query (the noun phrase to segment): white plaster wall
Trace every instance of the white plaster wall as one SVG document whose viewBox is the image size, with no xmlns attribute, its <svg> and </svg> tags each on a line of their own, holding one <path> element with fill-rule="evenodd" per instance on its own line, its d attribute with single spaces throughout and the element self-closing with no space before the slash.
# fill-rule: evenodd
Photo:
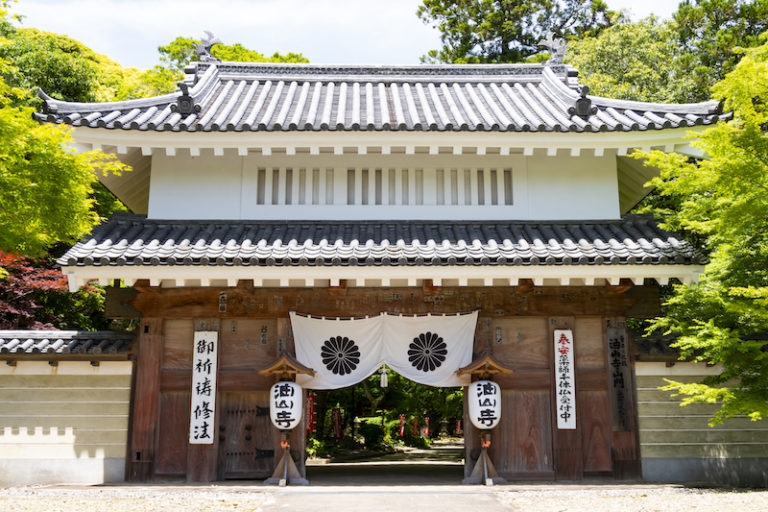
<svg viewBox="0 0 768 512">
<path fill-rule="evenodd" d="M 614 219 L 620 216 L 615 156 L 547 156 L 543 151 L 529 157 L 521 155 L 482 155 L 376 154 L 264 155 L 252 153 L 242 157 L 232 150 L 224 151 L 223 156 L 215 156 L 211 150 L 203 150 L 200 156 L 191 157 L 187 151 L 179 151 L 174 157 L 153 153 L 148 217 L 160 219 L 195 219 L 352 220 L 368 219 L 477 220 L 591 220 Z M 385 193 L 380 204 L 360 204 L 361 190 L 359 177 L 355 187 L 356 197 L 350 205 L 347 196 L 347 174 L 349 169 L 366 169 L 371 181 L 374 172 L 406 169 L 423 177 L 423 185 L 411 183 L 410 202 L 405 205 L 389 204 L 402 198 Z M 445 180 L 450 171 L 461 177 L 466 170 L 475 175 L 482 168 L 487 178 L 492 168 L 500 177 L 507 169 L 513 173 L 513 203 L 481 204 L 462 204 L 466 188 L 469 197 L 476 197 L 478 182 L 458 183 L 458 205 L 446 199 L 452 193 Z M 309 183 L 303 194 L 305 204 L 286 204 L 286 184 L 272 188 L 271 176 L 262 185 L 270 192 L 274 189 L 279 197 L 273 202 L 268 199 L 260 205 L 256 199 L 260 172 L 272 175 L 273 168 L 284 174 L 290 168 L 296 182 L 300 173 L 309 181 L 313 171 L 319 172 L 334 199 L 326 201 L 326 193 L 319 193 L 320 201 L 312 201 Z M 295 182 L 289 192 L 295 203 L 299 195 L 299 185 Z M 375 195 L 370 181 L 367 192 L 369 199 Z M 443 183 L 444 194 L 434 192 Z"/>
<path fill-rule="evenodd" d="M 128 361 L 104 362 L 95 367 L 86 362 L 60 362 L 58 366 L 51 366 L 45 361 L 18 361 L 16 366 L 0 365 L 0 486 L 34 485 L 70 483 L 91 484 L 123 481 L 128 425 L 132 363 Z"/>
<path fill-rule="evenodd" d="M 243 159 L 234 152 L 229 152 L 223 156 L 204 155 L 193 157 L 186 153 L 171 157 L 163 155 L 153 155 L 149 199 L 148 218 L 180 219 L 240 219 L 241 173 Z"/>
<path fill-rule="evenodd" d="M 614 156 L 595 157 L 591 156 L 572 157 L 564 155 L 549 157 L 536 155 L 527 159 L 528 218 L 532 220 L 566 220 L 570 219 L 587 220 L 614 219 L 620 217 L 616 161 Z"/>
<path fill-rule="evenodd" d="M 703 482 L 709 484 L 763 487 L 768 485 L 768 420 L 753 421 L 743 416 L 734 417 L 715 427 L 710 427 L 707 422 L 720 406 L 716 404 L 696 403 L 681 407 L 678 398 L 672 396 L 672 392 L 659 390 L 666 383 L 665 378 L 683 382 L 698 382 L 707 376 L 716 375 L 723 371 L 720 366 L 708 367 L 700 363 L 678 362 L 669 368 L 662 362 L 637 362 L 635 366 L 635 379 L 638 401 L 638 426 L 643 475 L 644 480 L 655 482 Z"/>
</svg>

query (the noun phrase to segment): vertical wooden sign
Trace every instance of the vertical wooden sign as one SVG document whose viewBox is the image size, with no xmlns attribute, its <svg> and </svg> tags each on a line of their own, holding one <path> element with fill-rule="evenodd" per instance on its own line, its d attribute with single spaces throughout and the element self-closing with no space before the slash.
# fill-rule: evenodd
<svg viewBox="0 0 768 512">
<path fill-rule="evenodd" d="M 555 388 L 557 423 L 558 429 L 572 430 L 576 428 L 576 400 L 574 370 L 573 337 L 572 330 L 563 330 L 555 329 L 554 333 L 555 379 Z"/>
<path fill-rule="evenodd" d="M 218 336 L 218 331 L 195 331 L 194 337 L 191 398 L 189 444 L 214 444 L 214 430 L 216 397 L 217 357 L 218 352 L 217 348 Z"/>
<path fill-rule="evenodd" d="M 624 322 L 609 321 L 606 330 L 607 343 L 609 352 L 611 401 L 613 431 L 627 431 L 632 430 L 631 411 L 631 405 L 630 372 L 627 347 L 626 327 Z"/>
</svg>

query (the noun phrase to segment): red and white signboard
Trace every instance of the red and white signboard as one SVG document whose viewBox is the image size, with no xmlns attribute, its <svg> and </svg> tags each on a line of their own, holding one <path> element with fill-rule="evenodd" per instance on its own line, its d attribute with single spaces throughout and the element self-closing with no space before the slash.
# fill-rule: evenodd
<svg viewBox="0 0 768 512">
<path fill-rule="evenodd" d="M 555 377 L 555 388 L 557 423 L 558 429 L 576 429 L 576 401 L 574 367 L 573 340 L 573 334 L 571 330 L 554 330 Z"/>
<path fill-rule="evenodd" d="M 196 331 L 194 336 L 191 399 L 189 444 L 214 444 L 214 430 L 216 395 L 217 360 L 217 347 L 218 331 Z"/>
</svg>

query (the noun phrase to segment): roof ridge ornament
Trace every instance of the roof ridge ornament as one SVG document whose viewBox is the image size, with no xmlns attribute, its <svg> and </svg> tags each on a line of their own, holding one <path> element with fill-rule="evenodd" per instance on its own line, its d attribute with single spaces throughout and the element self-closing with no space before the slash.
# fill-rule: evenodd
<svg viewBox="0 0 768 512">
<path fill-rule="evenodd" d="M 587 97 L 590 88 L 584 84 L 580 89 L 580 97 L 575 101 L 573 106 L 568 109 L 569 114 L 575 114 L 583 118 L 588 117 L 591 115 L 597 114 L 597 107 L 593 106 L 591 99 Z"/>
<path fill-rule="evenodd" d="M 550 58 L 544 63 L 549 66 L 563 64 L 563 60 L 567 44 L 565 39 L 561 37 L 556 38 L 552 32 L 548 32 L 546 38 L 538 42 L 538 45 L 549 49 L 550 53 Z"/>
<path fill-rule="evenodd" d="M 171 104 L 170 107 L 171 111 L 179 113 L 183 115 L 187 115 L 201 111 L 201 105 L 195 103 L 194 99 L 189 93 L 189 84 L 182 82 L 178 82 L 177 84 L 182 93 L 177 99 L 175 104 Z"/>
<path fill-rule="evenodd" d="M 215 44 L 223 44 L 222 40 L 214 36 L 212 32 L 205 30 L 204 35 L 201 39 L 201 43 L 194 43 L 193 46 L 200 62 L 221 62 L 221 60 L 212 55 L 211 50 Z"/>
</svg>

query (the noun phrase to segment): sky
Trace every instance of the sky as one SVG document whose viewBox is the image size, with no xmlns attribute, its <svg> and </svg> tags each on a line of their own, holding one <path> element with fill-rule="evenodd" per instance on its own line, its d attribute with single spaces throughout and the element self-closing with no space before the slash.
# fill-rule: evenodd
<svg viewBox="0 0 768 512">
<path fill-rule="evenodd" d="M 200 38 L 205 30 L 209 30 L 226 44 L 238 43 L 267 55 L 291 52 L 301 53 L 315 64 L 419 64 L 419 56 L 439 47 L 439 34 L 436 29 L 424 24 L 415 14 L 420 0 L 84 0 L 21 0 L 11 9 L 24 16 L 23 26 L 65 34 L 125 66 L 149 68 L 158 62 L 157 46 L 166 44 L 179 35 Z M 628 9 L 633 20 L 652 14 L 668 18 L 679 3 L 675 0 L 606 0 L 611 9 Z"/>
</svg>

